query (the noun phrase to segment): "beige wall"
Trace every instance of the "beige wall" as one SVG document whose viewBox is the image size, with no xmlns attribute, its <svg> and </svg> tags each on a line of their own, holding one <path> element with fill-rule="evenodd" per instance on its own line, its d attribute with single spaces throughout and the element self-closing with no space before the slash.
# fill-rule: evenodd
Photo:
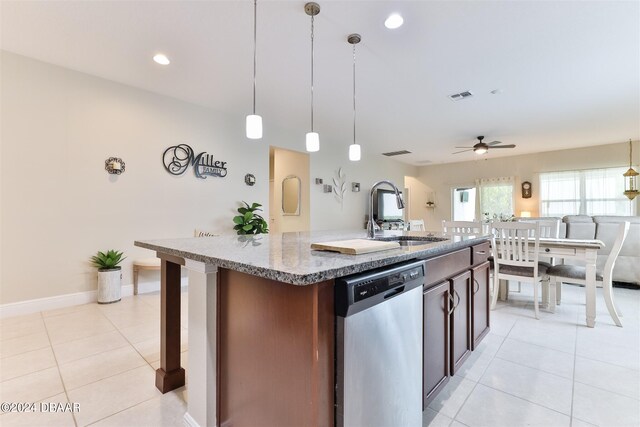
<svg viewBox="0 0 640 427">
<path fill-rule="evenodd" d="M 437 207 L 433 209 L 434 215 L 427 217 L 427 228 L 435 230 L 440 228 L 441 220 L 451 220 L 451 191 L 452 187 L 475 186 L 475 179 L 509 176 L 515 176 L 515 214 L 519 215 L 521 211 L 530 211 L 534 217 L 539 215 L 539 173 L 543 172 L 628 166 L 628 142 L 590 147 L 499 158 L 487 157 L 472 161 L 426 166 L 419 169 L 418 180 L 435 191 Z M 532 198 L 522 199 L 520 183 L 529 180 L 532 184 Z M 640 142 L 634 141 L 633 148 L 635 165 L 640 164 Z M 637 213 L 640 197 L 634 201 Z"/>
<path fill-rule="evenodd" d="M 259 141 L 246 140 L 244 133 L 244 116 L 227 114 L 6 52 L 1 52 L 0 135 L 0 304 L 94 290 L 97 276 L 87 260 L 97 251 L 112 248 L 123 250 L 129 258 L 123 263 L 124 285 L 131 284 L 131 260 L 155 256 L 152 252 L 132 246 L 135 239 L 191 236 L 195 228 L 234 234 L 232 219 L 241 200 L 261 202 L 267 215 L 269 207 L 269 145 L 296 150 L 304 150 L 304 134 L 298 135 L 265 120 L 265 137 Z M 366 151 L 361 162 L 352 165 L 347 159 L 347 144 L 324 139 L 321 151 L 310 156 L 310 181 L 319 176 L 329 183 L 337 167 L 344 166 L 349 187 L 342 208 L 317 185 L 307 185 L 311 206 L 310 229 L 340 229 L 362 227 L 367 204 L 368 187 L 376 180 L 390 178 L 401 185 L 404 175 L 415 175 L 415 168 Z M 170 176 L 162 167 L 161 156 L 166 147 L 186 142 L 198 152 L 205 151 L 228 163 L 228 177 L 197 179 L 190 170 L 180 177 Z M 104 160 L 111 156 L 122 157 L 126 164 L 126 172 L 120 176 L 108 175 L 104 169 Z M 253 173 L 258 181 L 252 188 L 244 184 L 245 173 Z M 362 182 L 362 193 L 350 193 L 351 181 Z M 158 281 L 157 273 L 142 276 L 141 281 Z"/>
<path fill-rule="evenodd" d="M 421 219 L 425 221 L 425 226 L 431 221 L 433 224 L 434 208 L 427 208 L 426 204 L 432 191 L 431 187 L 425 184 L 416 177 L 406 176 L 404 182 L 404 186 L 409 190 L 408 217 L 405 219 L 412 220 L 417 220 Z"/>
<path fill-rule="evenodd" d="M 375 182 L 385 179 L 393 182 L 402 190 L 405 175 L 415 176 L 417 168 L 384 157 L 377 153 L 371 153 L 366 145 L 362 146 L 363 152 L 361 162 L 350 162 L 347 157 L 348 153 L 348 144 L 342 143 L 336 148 L 329 147 L 311 155 L 311 230 L 348 229 L 365 229 L 365 217 L 368 213 L 371 187 Z M 338 168 L 342 168 L 345 175 L 346 189 L 342 205 L 338 202 L 333 194 L 323 192 L 323 185 L 315 185 L 315 178 L 322 178 L 325 184 L 333 185 L 332 179 L 337 177 Z M 357 182 L 361 184 L 361 192 L 352 192 L 352 182 Z"/>
<path fill-rule="evenodd" d="M 308 231 L 310 228 L 310 200 L 309 155 L 305 153 L 277 148 L 272 148 L 273 168 L 273 196 L 270 208 L 270 223 L 274 232 Z M 282 208 L 282 183 L 285 178 L 292 175 L 300 178 L 301 187 L 300 190 L 300 215 L 283 215 Z"/>
</svg>

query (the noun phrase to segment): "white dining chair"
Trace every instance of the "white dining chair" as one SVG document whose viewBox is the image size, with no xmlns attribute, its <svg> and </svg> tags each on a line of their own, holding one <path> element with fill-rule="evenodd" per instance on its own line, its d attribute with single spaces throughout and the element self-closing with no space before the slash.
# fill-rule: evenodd
<svg viewBox="0 0 640 427">
<path fill-rule="evenodd" d="M 409 220 L 409 230 L 412 231 L 426 231 L 425 226 L 424 220 L 423 219 L 420 219 L 416 220 Z"/>
<path fill-rule="evenodd" d="M 446 221 L 442 220 L 442 233 L 444 234 L 460 236 L 467 236 L 483 234 L 482 229 L 482 223 L 474 221 Z"/>
<path fill-rule="evenodd" d="M 539 224 L 540 238 L 559 238 L 560 230 L 560 219 L 546 219 L 548 220 L 537 219 L 521 218 L 517 220 L 518 222 L 533 223 Z M 541 263 L 545 263 L 550 267 L 554 265 L 556 260 L 550 257 L 548 262 L 544 261 L 538 261 Z M 543 291 L 543 301 L 547 301 L 547 295 L 545 295 L 546 287 Z M 521 292 L 521 285 L 518 281 L 518 291 L 516 292 Z M 560 296 L 558 293 L 556 298 L 559 302 Z"/>
<path fill-rule="evenodd" d="M 495 309 L 497 301 L 500 280 L 512 280 L 534 284 L 534 305 L 535 317 L 539 320 L 539 309 L 538 282 L 549 280 L 546 275 L 548 266 L 539 263 L 539 224 L 535 223 L 513 222 L 494 222 L 492 225 L 495 236 L 495 243 L 492 248 L 494 260 L 494 271 L 493 278 L 494 286 L 491 308 Z"/>
<path fill-rule="evenodd" d="M 618 233 L 602 270 L 596 270 L 596 285 L 600 284 L 603 289 L 603 294 L 607 308 L 616 325 L 622 327 L 618 311 L 615 306 L 612 287 L 612 274 L 615 263 L 629 231 L 630 226 L 630 222 L 624 222 L 619 225 Z M 553 266 L 548 269 L 549 282 L 551 299 L 550 304 L 551 310 L 555 310 L 556 300 L 557 290 L 561 288 L 563 282 L 573 283 L 586 285 L 586 267 L 573 265 L 561 264 L 562 265 Z"/>
</svg>

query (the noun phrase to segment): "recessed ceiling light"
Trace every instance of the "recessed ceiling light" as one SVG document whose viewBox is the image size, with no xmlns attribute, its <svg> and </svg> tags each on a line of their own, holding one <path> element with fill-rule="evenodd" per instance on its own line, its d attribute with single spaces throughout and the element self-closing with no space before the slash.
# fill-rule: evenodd
<svg viewBox="0 0 640 427">
<path fill-rule="evenodd" d="M 153 60 L 157 63 L 162 65 L 166 65 L 170 64 L 170 60 L 169 59 L 166 55 L 162 54 L 156 54 L 155 56 L 154 54 Z"/>
<path fill-rule="evenodd" d="M 389 29 L 396 29 L 403 25 L 403 20 L 402 16 L 396 13 L 392 13 L 385 21 L 385 27 Z"/>
</svg>

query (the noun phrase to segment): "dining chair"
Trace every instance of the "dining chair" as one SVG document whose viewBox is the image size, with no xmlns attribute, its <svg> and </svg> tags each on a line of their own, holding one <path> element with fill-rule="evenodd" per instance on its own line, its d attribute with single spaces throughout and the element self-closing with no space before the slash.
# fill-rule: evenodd
<svg viewBox="0 0 640 427">
<path fill-rule="evenodd" d="M 469 236 L 474 235 L 483 234 L 482 229 L 482 223 L 478 221 L 448 221 L 442 220 L 442 233 L 444 234 L 460 236 Z"/>
<path fill-rule="evenodd" d="M 494 260 L 493 291 L 491 308 L 495 309 L 497 301 L 500 280 L 512 280 L 532 283 L 534 287 L 534 304 L 535 318 L 539 320 L 538 282 L 549 280 L 546 274 L 549 266 L 539 263 L 539 251 L 540 227 L 538 223 L 513 222 L 496 222 L 492 224 L 495 237 L 495 243 L 492 248 Z"/>
<path fill-rule="evenodd" d="M 516 221 L 520 222 L 531 223 L 535 223 L 539 224 L 540 228 L 540 238 L 559 238 L 560 230 L 560 219 L 546 219 L 548 220 L 536 219 L 521 218 Z M 541 263 L 545 263 L 549 267 L 555 265 L 555 258 L 549 258 L 549 261 L 538 261 Z M 548 301 L 547 295 L 545 295 L 545 291 L 549 289 L 545 288 L 543 290 L 543 301 Z M 518 281 L 518 291 L 516 292 L 521 292 L 521 285 Z M 557 294 L 556 299 L 558 302 L 560 299 L 560 294 Z"/>
<path fill-rule="evenodd" d="M 409 220 L 409 230 L 412 231 L 426 231 L 425 226 L 424 220 L 422 219 L 418 219 L 420 220 Z"/>
<path fill-rule="evenodd" d="M 622 327 L 618 311 L 615 306 L 612 287 L 612 274 L 615 263 L 629 231 L 630 226 L 630 222 L 622 222 L 619 226 L 616 238 L 602 270 L 596 270 L 596 285 L 601 285 L 603 289 L 603 293 L 606 305 L 610 314 L 616 325 Z M 573 283 L 586 285 L 586 267 L 574 265 L 562 264 L 561 265 L 553 266 L 548 269 L 549 282 L 551 298 L 550 305 L 552 311 L 557 303 L 555 295 L 559 295 L 558 289 L 561 288 L 563 282 Z"/>
</svg>

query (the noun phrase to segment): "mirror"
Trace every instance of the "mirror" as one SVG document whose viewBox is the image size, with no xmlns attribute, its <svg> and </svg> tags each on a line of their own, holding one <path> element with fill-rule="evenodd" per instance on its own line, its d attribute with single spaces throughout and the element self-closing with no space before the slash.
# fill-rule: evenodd
<svg viewBox="0 0 640 427">
<path fill-rule="evenodd" d="M 282 207 L 283 215 L 300 215 L 300 196 L 301 182 L 299 177 L 293 175 L 289 175 L 282 181 Z"/>
</svg>

